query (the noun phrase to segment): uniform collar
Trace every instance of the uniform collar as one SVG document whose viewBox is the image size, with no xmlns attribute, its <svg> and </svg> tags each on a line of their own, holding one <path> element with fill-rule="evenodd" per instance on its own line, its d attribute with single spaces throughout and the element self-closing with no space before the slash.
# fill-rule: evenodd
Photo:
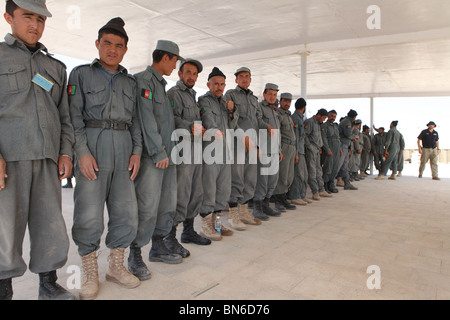
<svg viewBox="0 0 450 320">
<path fill-rule="evenodd" d="M 167 85 L 167 82 L 159 72 L 151 66 L 148 66 L 147 69 L 147 71 L 153 74 L 157 79 L 160 82 L 165 86 Z"/>
<path fill-rule="evenodd" d="M 291 113 L 288 109 L 287 111 L 281 108 L 281 107 L 277 110 L 281 113 L 284 113 L 290 116 L 291 114 Z"/>
<path fill-rule="evenodd" d="M 251 95 L 253 94 L 252 90 L 248 89 L 246 90 L 241 87 L 239 85 L 236 87 L 236 91 L 237 90 L 246 94 Z"/>
<path fill-rule="evenodd" d="M 274 108 L 276 107 L 275 106 L 277 105 L 273 105 L 269 104 L 266 100 L 263 100 L 262 103 L 263 105 L 275 111 L 279 110 Z"/>
<path fill-rule="evenodd" d="M 195 96 L 196 92 L 193 88 L 189 88 L 185 85 L 183 81 L 179 80 L 176 83 L 177 86 L 183 91 L 187 91 L 191 94 Z"/>
<path fill-rule="evenodd" d="M 8 33 L 5 37 L 5 41 L 8 45 L 13 46 L 15 46 L 26 50 L 29 51 L 26 45 L 21 41 L 17 39 L 10 33 Z M 35 53 L 42 51 L 43 51 L 47 54 L 48 54 L 48 50 L 47 49 L 42 43 L 38 42 L 37 41 L 36 45 L 38 49 Z"/>
<path fill-rule="evenodd" d="M 98 66 L 106 71 L 109 71 L 101 64 L 99 59 L 97 58 L 95 58 L 92 62 L 90 66 L 92 67 L 96 65 L 98 65 Z M 119 65 L 117 72 L 120 73 L 128 74 L 128 72 L 126 68 L 125 68 L 121 65 Z"/>
</svg>

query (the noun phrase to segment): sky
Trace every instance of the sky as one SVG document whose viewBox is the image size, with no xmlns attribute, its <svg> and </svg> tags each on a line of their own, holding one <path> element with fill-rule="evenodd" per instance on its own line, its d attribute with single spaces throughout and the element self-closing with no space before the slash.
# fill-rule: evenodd
<svg viewBox="0 0 450 320">
<path fill-rule="evenodd" d="M 391 122 L 395 120 L 399 121 L 397 128 L 404 136 L 406 145 L 406 149 L 417 149 L 417 137 L 421 131 L 427 128 L 426 124 L 430 121 L 434 121 L 437 125 L 435 130 L 439 133 L 441 149 L 450 149 L 450 125 L 446 125 L 445 119 L 450 119 L 450 97 L 415 97 L 411 98 L 374 98 L 374 125 L 377 127 L 383 127 L 388 130 Z M 337 122 L 342 117 L 346 116 L 349 110 L 354 108 L 358 113 L 358 119 L 362 120 L 363 124 L 370 126 L 370 98 L 356 98 L 352 99 L 341 99 L 307 100 L 307 118 L 314 116 L 320 108 L 324 108 L 328 110 L 337 110 Z M 60 55 L 54 56 L 64 62 L 67 66 L 68 74 L 76 66 L 91 62 Z M 208 90 L 203 87 L 194 87 L 197 92 L 197 97 L 202 95 Z M 175 82 L 168 80 L 167 90 L 171 87 L 175 85 Z M 291 108 L 292 113 L 295 109 L 293 100 Z M 234 87 L 236 83 L 233 83 L 227 87 Z"/>
</svg>

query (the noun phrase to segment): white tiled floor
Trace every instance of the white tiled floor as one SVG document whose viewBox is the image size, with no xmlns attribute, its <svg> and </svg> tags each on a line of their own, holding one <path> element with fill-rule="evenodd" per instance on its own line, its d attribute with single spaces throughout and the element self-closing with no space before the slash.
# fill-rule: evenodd
<svg viewBox="0 0 450 320">
<path fill-rule="evenodd" d="M 124 289 L 104 280 L 107 263 L 108 250 L 103 246 L 99 257 L 101 285 L 98 299 L 147 299 L 190 300 L 197 299 L 232 300 L 355 299 L 450 299 L 450 213 L 449 208 L 450 182 L 449 165 L 440 165 L 441 182 L 430 179 L 428 166 L 423 179 L 417 179 L 417 165 L 407 165 L 401 178 L 394 181 L 375 181 L 373 175 L 360 182 L 354 182 L 359 191 L 345 191 L 340 188 L 340 193 L 335 196 L 286 213 L 259 226 L 249 226 L 247 231 L 236 232 L 233 236 L 205 247 L 186 245 L 192 255 L 179 265 L 169 265 L 158 263 L 147 263 L 153 277 L 135 289 Z M 13 280 L 14 299 L 37 299 L 38 277 L 28 272 L 22 277 Z M 67 268 L 72 265 L 80 265 L 80 259 L 72 241 L 67 266 L 59 271 L 60 284 L 67 287 Z M 63 210 L 69 234 L 72 222 L 72 190 L 63 189 Z M 366 281 L 372 274 L 367 272 L 368 266 L 377 265 L 381 272 L 381 289 L 369 290 Z M 27 238 L 24 245 L 24 257 L 29 253 L 29 243 Z M 148 257 L 149 245 L 143 249 L 144 256 Z M 200 222 L 197 218 L 196 229 L 200 229 Z M 226 224 L 226 214 L 223 218 Z"/>
</svg>

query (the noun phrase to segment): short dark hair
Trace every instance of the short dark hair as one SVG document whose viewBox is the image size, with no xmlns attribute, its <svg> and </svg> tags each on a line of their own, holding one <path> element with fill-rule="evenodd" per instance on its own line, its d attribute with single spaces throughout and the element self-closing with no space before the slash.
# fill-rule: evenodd
<svg viewBox="0 0 450 320">
<path fill-rule="evenodd" d="M 152 54 L 153 62 L 156 63 L 160 62 L 163 59 L 164 55 L 168 55 L 169 59 L 173 59 L 176 55 L 162 50 L 154 50 Z"/>
<path fill-rule="evenodd" d="M 98 41 L 100 41 L 100 40 L 104 34 L 112 34 L 120 37 L 124 39 L 126 48 L 128 44 L 128 37 L 127 37 L 122 33 L 112 28 L 104 28 L 106 29 L 101 29 L 98 34 Z"/>
<path fill-rule="evenodd" d="M 6 3 L 5 12 L 12 16 L 14 15 L 14 11 L 18 8 L 20 7 L 11 0 L 8 0 Z"/>
<path fill-rule="evenodd" d="M 301 98 L 297 100 L 295 104 L 295 108 L 298 110 L 300 110 L 306 107 L 307 104 L 304 98 Z"/>
</svg>

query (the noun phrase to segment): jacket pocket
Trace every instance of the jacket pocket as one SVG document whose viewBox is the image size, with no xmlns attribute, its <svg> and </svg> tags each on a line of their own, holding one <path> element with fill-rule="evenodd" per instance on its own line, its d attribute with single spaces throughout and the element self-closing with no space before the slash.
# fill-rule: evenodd
<svg viewBox="0 0 450 320">
<path fill-rule="evenodd" d="M 23 65 L 0 65 L 0 93 L 14 93 L 19 92 L 29 87 L 31 80 L 28 75 L 27 68 Z"/>
</svg>

